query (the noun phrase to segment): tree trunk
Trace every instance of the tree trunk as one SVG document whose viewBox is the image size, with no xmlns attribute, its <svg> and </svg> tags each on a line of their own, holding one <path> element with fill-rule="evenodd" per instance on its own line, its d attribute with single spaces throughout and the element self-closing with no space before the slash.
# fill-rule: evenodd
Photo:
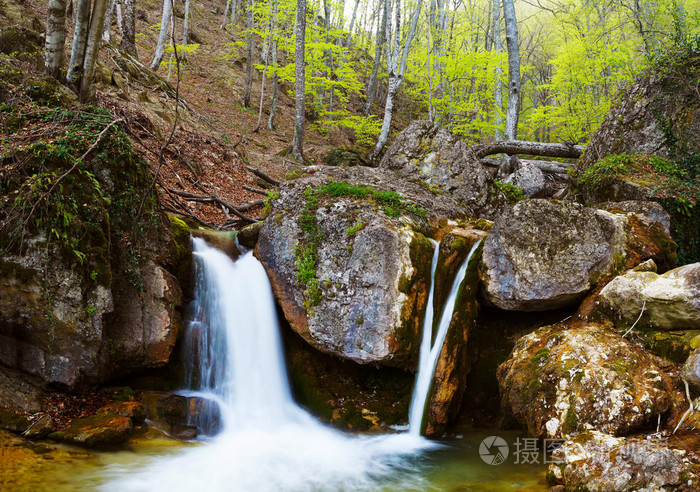
<svg viewBox="0 0 700 492">
<path fill-rule="evenodd" d="M 297 161 L 303 161 L 303 145 L 305 125 L 305 41 L 306 19 L 306 0 L 297 0 L 297 7 L 295 27 L 295 34 L 296 38 L 295 47 L 295 128 L 292 146 L 292 150 L 294 157 Z"/>
<path fill-rule="evenodd" d="M 232 0 L 227 0 L 224 13 L 222 22 L 220 26 L 220 29 L 225 29 L 226 25 L 228 22 L 228 14 L 231 7 Z"/>
<path fill-rule="evenodd" d="M 377 42 L 373 67 L 369 80 L 366 94 L 367 98 L 364 110 L 365 117 L 369 115 L 375 96 L 378 72 L 381 61 L 381 57 L 384 46 L 386 42 L 386 33 L 388 20 L 391 10 L 391 5 L 390 0 L 382 0 L 384 7 L 381 24 L 378 25 L 377 38 L 376 36 Z"/>
<path fill-rule="evenodd" d="M 393 56 L 387 48 L 387 57 L 389 64 L 389 84 L 385 109 L 384 117 L 378 141 L 374 149 L 369 158 L 371 162 L 376 162 L 387 141 L 393 116 L 394 99 L 402 81 L 406 66 L 408 55 L 417 26 L 421 8 L 423 2 L 418 2 L 416 9 L 414 13 L 408 35 L 399 61 L 400 15 L 400 1 L 396 2 L 396 27 L 393 54 Z"/>
<path fill-rule="evenodd" d="M 350 48 L 352 32 L 354 27 L 357 12 L 359 4 L 360 4 L 360 0 L 356 0 L 348 30 L 348 34 L 346 40 L 345 45 L 348 49 Z"/>
<path fill-rule="evenodd" d="M 92 13 L 85 54 L 83 69 L 83 74 L 80 87 L 80 98 L 82 102 L 92 102 L 94 99 L 94 89 L 93 80 L 96 62 L 100 46 L 107 6 L 107 0 L 95 0 Z"/>
<path fill-rule="evenodd" d="M 68 82 L 77 86 L 82 76 L 82 68 L 84 63 L 84 59 L 90 22 L 90 0 L 78 0 L 76 15 L 76 22 L 74 32 L 71 54 L 67 76 Z"/>
<path fill-rule="evenodd" d="M 190 0 L 185 0 L 185 8 L 183 24 L 183 40 L 182 42 L 183 46 L 187 46 L 189 43 L 189 22 L 190 4 Z M 187 55 L 187 51 L 183 50 L 181 54 L 179 53 L 181 61 L 186 60 Z"/>
<path fill-rule="evenodd" d="M 515 9 L 513 0 L 503 0 L 504 17 L 506 29 L 506 41 L 508 52 L 509 77 L 508 98 L 508 105 L 506 114 L 505 133 L 506 140 L 515 140 L 517 137 L 517 130 L 519 114 L 520 98 L 520 66 L 519 39 Z"/>
<path fill-rule="evenodd" d="M 169 35 L 169 29 L 172 13 L 172 0 L 164 0 L 158 41 L 156 47 L 154 57 L 149 67 L 152 71 L 157 71 L 160 65 L 164 55 L 166 45 L 166 41 Z"/>
<path fill-rule="evenodd" d="M 503 124 L 503 94 L 502 71 L 500 61 L 495 70 L 494 85 L 494 122 L 495 130 L 494 134 L 496 140 L 503 140 L 503 131 L 501 127 Z M 500 54 L 503 50 L 501 35 L 500 0 L 493 0 L 493 24 L 492 35 L 494 48 L 496 53 Z"/>
<path fill-rule="evenodd" d="M 137 57 L 137 53 L 135 41 L 135 0 L 121 0 L 123 7 L 123 16 L 122 37 L 121 46 L 128 54 L 134 57 Z"/>
<path fill-rule="evenodd" d="M 253 31 L 254 27 L 254 19 L 253 0 L 248 0 L 248 30 L 247 51 L 246 74 L 242 96 L 241 100 L 243 107 L 248 108 L 251 106 L 251 98 L 253 75 L 254 42 L 254 35 Z"/>
<path fill-rule="evenodd" d="M 60 78 L 65 56 L 64 52 L 66 32 L 65 20 L 66 0 L 50 0 L 48 6 L 45 48 L 45 68 L 48 75 L 60 80 Z"/>
<path fill-rule="evenodd" d="M 546 143 L 517 140 L 506 140 L 483 146 L 474 146 L 473 148 L 478 158 L 501 153 L 511 154 L 521 154 L 559 158 L 579 158 L 583 153 L 585 147 L 581 145 L 554 143 Z"/>
<path fill-rule="evenodd" d="M 111 33 L 111 27 L 113 19 L 113 15 L 116 9 L 117 4 L 119 0 L 109 0 L 104 23 L 104 29 L 102 35 L 102 42 L 107 43 L 110 41 Z"/>
<path fill-rule="evenodd" d="M 277 4 L 277 0 L 272 0 L 271 33 L 271 54 L 273 71 L 274 71 L 272 78 L 272 99 L 270 111 L 266 128 L 269 130 L 274 130 L 274 123 L 276 108 L 278 101 L 278 96 L 277 51 L 278 46 L 277 37 L 277 12 L 278 8 Z"/>
</svg>

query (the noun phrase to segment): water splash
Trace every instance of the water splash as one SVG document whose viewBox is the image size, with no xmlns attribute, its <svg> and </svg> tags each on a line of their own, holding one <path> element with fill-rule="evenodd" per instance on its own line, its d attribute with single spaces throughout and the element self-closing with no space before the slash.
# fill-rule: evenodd
<svg viewBox="0 0 700 492">
<path fill-rule="evenodd" d="M 180 490 L 233 491 L 305 491 L 384 490 L 390 488 L 421 490 L 426 488 L 416 468 L 422 451 L 437 446 L 426 439 L 409 433 L 366 436 L 346 434 L 322 425 L 293 401 L 288 383 L 272 294 L 267 276 L 261 264 L 248 252 L 235 263 L 223 253 L 209 246 L 201 239 L 193 239 L 197 272 L 196 297 L 188 329 L 188 352 L 193 368 L 188 374 L 189 381 L 200 396 L 212 395 L 219 402 L 223 423 L 223 431 L 208 441 L 174 456 L 156 459 L 139 469 L 114 466 L 110 471 L 116 478 L 104 485 L 103 490 L 126 491 Z"/>
<path fill-rule="evenodd" d="M 458 292 L 473 254 L 481 242 L 481 238 L 472 247 L 459 269 L 452 284 L 451 289 L 440 316 L 437 333 L 433 343 L 433 333 L 434 317 L 433 302 L 435 282 L 435 274 L 439 252 L 438 242 L 432 241 L 434 248 L 431 270 L 431 282 L 424 321 L 422 340 L 420 350 L 418 371 L 412 395 L 409 413 L 409 435 L 420 436 L 422 429 L 425 410 L 437 363 L 452 317 Z"/>
</svg>

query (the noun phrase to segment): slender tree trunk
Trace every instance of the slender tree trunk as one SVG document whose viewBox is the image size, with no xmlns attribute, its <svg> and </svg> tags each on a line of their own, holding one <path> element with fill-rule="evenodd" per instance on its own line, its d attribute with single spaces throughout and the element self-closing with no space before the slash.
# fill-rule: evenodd
<svg viewBox="0 0 700 492">
<path fill-rule="evenodd" d="M 152 71 L 157 71 L 163 58 L 169 34 L 169 30 L 172 14 L 172 2 L 175 0 L 164 0 L 159 35 L 154 57 L 149 67 Z"/>
<path fill-rule="evenodd" d="M 365 116 L 368 116 L 375 98 L 378 72 L 381 61 L 381 57 L 386 41 L 386 37 L 387 25 L 391 10 L 391 0 L 382 0 L 384 8 L 381 22 L 378 26 L 377 37 L 377 42 L 373 67 L 368 84 L 367 91 L 367 98 L 364 110 Z"/>
<path fill-rule="evenodd" d="M 65 55 L 66 21 L 65 17 L 66 5 L 66 0 L 50 0 L 48 6 L 45 46 L 45 69 L 47 74 L 57 79 L 60 79 L 63 67 Z"/>
<path fill-rule="evenodd" d="M 354 26 L 356 18 L 357 11 L 360 3 L 360 0 L 356 0 L 348 30 L 348 34 L 346 40 L 345 45 L 348 49 L 350 48 L 352 33 Z"/>
<path fill-rule="evenodd" d="M 272 78 L 272 100 L 267 125 L 266 127 L 269 131 L 274 129 L 274 123 L 276 108 L 278 101 L 278 95 L 277 52 L 278 47 L 277 36 L 277 12 L 278 8 L 277 4 L 277 0 L 272 0 L 271 33 L 271 60 L 274 72 Z"/>
<path fill-rule="evenodd" d="M 306 19 L 306 0 L 297 0 L 297 7 L 295 27 L 295 35 L 296 37 L 295 48 L 295 128 L 292 149 L 294 157 L 297 161 L 303 161 L 303 146 L 305 126 L 305 41 Z"/>
<path fill-rule="evenodd" d="M 254 35 L 253 31 L 254 27 L 254 19 L 253 0 L 248 0 L 248 30 L 247 51 L 246 74 L 242 96 L 241 100 L 243 107 L 248 108 L 251 106 L 251 97 L 253 77 L 254 40 Z"/>
<path fill-rule="evenodd" d="M 116 9 L 118 1 L 116 0 L 109 0 L 104 25 L 104 29 L 102 35 L 102 42 L 107 44 L 110 40 L 111 32 L 111 26 L 113 19 L 113 15 Z"/>
<path fill-rule="evenodd" d="M 87 41 L 88 32 L 90 24 L 90 0 L 78 0 L 76 15 L 76 22 L 74 32 L 71 54 L 67 76 L 68 82 L 77 86 L 82 76 L 82 71 Z"/>
<path fill-rule="evenodd" d="M 330 84 L 329 99 L 329 112 L 333 112 L 334 94 L 333 78 L 334 62 L 332 49 L 328 49 L 326 54 L 327 60 L 327 78 Z M 331 41 L 329 34 L 331 26 L 331 8 L 329 0 L 323 0 L 325 20 L 324 21 L 324 28 L 326 32 L 325 42 L 330 43 Z"/>
<path fill-rule="evenodd" d="M 393 56 L 391 50 L 387 48 L 387 55 L 389 71 L 389 83 L 385 107 L 384 117 L 378 141 L 372 153 L 369 158 L 371 162 L 376 162 L 388 139 L 393 113 L 394 100 L 403 79 L 409 52 L 419 19 L 422 2 L 418 3 L 411 22 L 411 25 L 401 56 L 399 52 L 400 24 L 400 1 L 396 2 L 396 27 L 394 43 Z M 399 56 L 402 57 L 399 63 Z"/>
<path fill-rule="evenodd" d="M 190 4 L 190 0 L 186 0 L 185 4 L 185 8 L 183 24 L 183 39 L 182 43 L 184 47 L 189 44 L 189 22 Z M 187 53 L 185 49 L 181 54 L 179 53 L 181 61 L 186 61 Z"/>
<path fill-rule="evenodd" d="M 225 29 L 226 26 L 228 22 L 228 16 L 232 1 L 233 0 L 227 0 L 224 13 L 222 22 L 220 26 L 220 29 Z"/>
<path fill-rule="evenodd" d="M 123 20 L 121 45 L 124 50 L 133 57 L 137 57 L 137 53 L 135 39 L 135 0 L 121 0 L 123 7 Z"/>
<path fill-rule="evenodd" d="M 508 52 L 509 77 L 508 98 L 508 105 L 506 114 L 505 131 L 505 136 L 506 140 L 515 140 L 517 137 L 517 131 L 519 115 L 520 97 L 520 64 L 519 39 L 516 15 L 513 0 L 503 0 L 503 7 L 506 30 L 506 41 Z"/>
<path fill-rule="evenodd" d="M 495 70 L 494 85 L 494 114 L 495 140 L 503 140 L 503 134 L 501 127 L 503 123 L 503 94 L 502 71 L 500 61 Z M 499 56 L 503 48 L 501 36 L 501 24 L 500 11 L 501 9 L 500 0 L 493 0 L 493 27 L 492 31 L 493 45 L 496 52 Z"/>
<path fill-rule="evenodd" d="M 100 47 L 107 5 L 107 0 L 95 0 L 92 13 L 85 54 L 83 68 L 83 74 L 80 87 L 80 98 L 82 102 L 92 102 L 95 96 L 94 91 L 93 78 L 98 55 Z"/>
</svg>

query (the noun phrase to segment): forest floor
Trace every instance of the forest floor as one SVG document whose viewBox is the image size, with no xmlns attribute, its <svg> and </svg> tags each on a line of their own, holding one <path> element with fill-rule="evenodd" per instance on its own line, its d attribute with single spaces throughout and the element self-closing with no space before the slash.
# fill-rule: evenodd
<svg viewBox="0 0 700 492">
<path fill-rule="evenodd" d="M 258 217 L 262 206 L 249 207 L 265 197 L 242 187 L 261 189 L 270 186 L 246 170 L 246 166 L 254 167 L 280 181 L 299 172 L 302 165 L 322 164 L 329 149 L 354 145 L 352 132 L 336 128 L 324 136 L 307 120 L 304 151 L 306 162 L 302 164 L 285 155 L 290 148 L 294 130 L 294 99 L 290 84 L 281 83 L 274 130 L 265 130 L 272 98 L 270 79 L 266 80 L 263 101 L 262 122 L 258 131 L 251 132 L 257 125 L 261 96 L 261 73 L 255 69 L 250 109 L 241 104 L 245 74 L 245 41 L 240 27 L 221 29 L 224 3 L 207 0 L 192 1 L 190 16 L 190 43 L 200 44 L 196 52 L 186 54 L 186 59 L 180 63 L 179 78 L 173 55 L 167 53 L 157 73 L 172 86 L 171 91 L 141 91 L 133 77 L 128 77 L 115 59 L 116 47 L 120 40 L 115 19 L 112 29 L 111 49 L 103 49 L 102 60 L 110 69 L 127 79 L 127 88 L 113 74 L 111 82 L 98 85 L 98 104 L 125 119 L 128 132 L 137 149 L 147 157 L 161 182 L 161 196 L 166 209 L 197 217 L 203 223 L 216 227 L 242 224 L 219 204 L 197 198 L 183 198 L 178 192 L 200 196 L 215 196 L 230 204 L 242 206 L 247 216 Z M 157 38 L 162 5 L 158 0 L 145 0 L 136 4 L 138 60 L 147 67 L 151 63 Z M 186 102 L 188 110 L 179 113 L 175 131 L 173 89 L 177 89 L 179 98 Z M 351 97 L 350 110 L 359 114 L 364 103 L 359 96 Z M 181 27 L 184 15 L 182 4 L 175 3 L 175 23 Z M 259 38 L 256 42 L 256 62 L 261 50 Z M 374 111 L 380 114 L 384 108 L 375 105 Z"/>
</svg>

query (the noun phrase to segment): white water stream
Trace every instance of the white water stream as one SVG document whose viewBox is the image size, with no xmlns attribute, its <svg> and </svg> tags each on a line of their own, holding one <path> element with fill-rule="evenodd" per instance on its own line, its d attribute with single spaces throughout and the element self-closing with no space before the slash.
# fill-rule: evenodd
<svg viewBox="0 0 700 492">
<path fill-rule="evenodd" d="M 193 239 L 197 272 L 197 288 L 194 313 L 187 336 L 195 337 L 189 341 L 198 347 L 198 374 L 189 373 L 192 379 L 200 378 L 201 396 L 214 396 L 220 405 L 223 430 L 212 439 L 175 455 L 157 458 L 140 467 L 113 466 L 109 473 L 115 478 L 102 486 L 105 491 L 249 491 L 254 492 L 371 490 L 402 489 L 421 490 L 424 486 L 414 464 L 422 451 L 437 445 L 421 437 L 407 433 L 370 436 L 346 434 L 323 425 L 293 402 L 289 388 L 271 288 L 262 265 L 249 252 L 235 262 L 200 239 Z"/>
</svg>

